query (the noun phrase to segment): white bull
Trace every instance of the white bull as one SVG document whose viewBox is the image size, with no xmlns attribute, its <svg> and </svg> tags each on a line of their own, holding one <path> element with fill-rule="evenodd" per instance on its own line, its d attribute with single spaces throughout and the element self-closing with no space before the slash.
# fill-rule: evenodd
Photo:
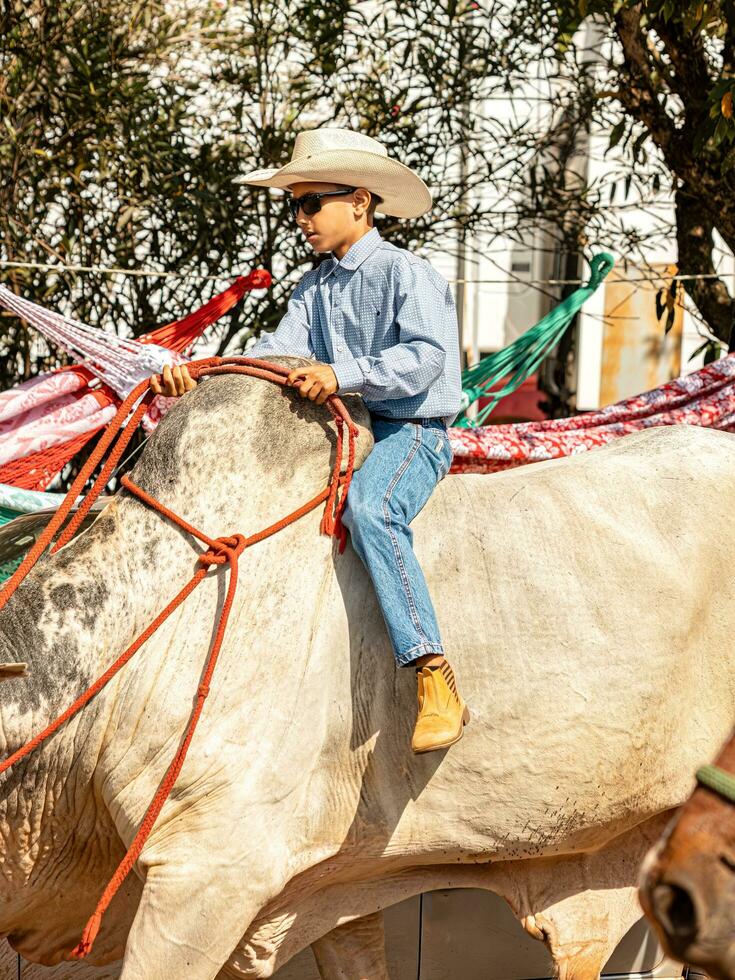
<svg viewBox="0 0 735 980">
<path fill-rule="evenodd" d="M 89 960 L 102 963 L 124 956 L 121 980 L 152 980 L 266 977 L 311 943 L 324 978 L 386 978 L 380 939 L 380 909 L 427 888 L 467 885 L 499 891 L 532 934 L 547 941 L 562 977 L 593 977 L 640 912 L 634 896 L 639 860 L 671 809 L 687 796 L 696 763 L 711 757 L 733 723 L 735 607 L 729 588 L 735 529 L 727 517 L 735 497 L 735 438 L 719 431 L 677 427 L 649 430 L 590 453 L 491 476 L 469 475 L 445 478 L 414 524 L 416 551 L 435 599 L 442 634 L 473 716 L 462 741 L 447 752 L 414 757 L 408 744 L 415 714 L 414 672 L 396 670 L 370 581 L 355 553 L 318 534 L 318 511 L 243 553 L 239 592 L 213 686 L 183 770 L 131 877 L 112 904 Z M 28 959 L 53 965 L 71 949 L 136 828 L 182 735 L 222 597 L 224 571 L 210 577 L 100 696 L 45 746 L 0 779 L 0 932 Z M 198 545 L 126 493 L 121 493 L 87 532 L 34 571 L 0 615 L 0 661 L 28 660 L 29 676 L 5 682 L 0 709 L 1 755 L 24 743 L 108 665 L 190 577 Z M 335 436 L 323 410 L 260 379 L 232 377 L 211 379 L 174 406 L 132 474 L 136 482 L 211 536 L 263 528 L 317 493 L 327 481 Z M 364 408 L 352 399 L 352 412 L 361 425 L 359 459 L 371 448 Z"/>
</svg>

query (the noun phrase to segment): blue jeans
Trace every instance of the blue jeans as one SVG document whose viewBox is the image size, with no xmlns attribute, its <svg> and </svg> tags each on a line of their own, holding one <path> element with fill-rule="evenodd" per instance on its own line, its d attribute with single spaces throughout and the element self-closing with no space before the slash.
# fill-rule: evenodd
<svg viewBox="0 0 735 980">
<path fill-rule="evenodd" d="M 343 523 L 349 530 L 353 546 L 363 562 L 372 580 L 398 665 L 405 666 L 424 654 L 444 654 L 435 614 L 426 582 L 413 550 L 413 533 L 409 525 L 425 504 L 437 484 L 448 473 L 452 460 L 452 452 L 444 423 L 435 419 L 422 420 L 424 424 L 389 422 L 373 418 L 372 423 L 375 445 L 362 466 L 354 473 L 343 514 Z"/>
</svg>

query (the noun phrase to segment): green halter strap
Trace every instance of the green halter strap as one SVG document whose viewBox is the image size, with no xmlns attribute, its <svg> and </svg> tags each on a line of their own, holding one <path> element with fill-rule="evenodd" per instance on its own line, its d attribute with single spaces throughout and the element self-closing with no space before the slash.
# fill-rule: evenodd
<svg viewBox="0 0 735 980">
<path fill-rule="evenodd" d="M 699 784 L 713 791 L 731 803 L 735 803 L 735 775 L 729 773 L 715 765 L 706 765 L 699 768 L 696 773 L 696 778 Z"/>
</svg>

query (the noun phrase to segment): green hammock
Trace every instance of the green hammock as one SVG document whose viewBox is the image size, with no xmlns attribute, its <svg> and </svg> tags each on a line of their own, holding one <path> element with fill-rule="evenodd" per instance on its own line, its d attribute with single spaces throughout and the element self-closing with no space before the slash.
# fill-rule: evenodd
<svg viewBox="0 0 735 980">
<path fill-rule="evenodd" d="M 2 529 L 18 518 L 45 509 L 49 515 L 56 509 L 64 498 L 65 494 L 33 491 L 0 483 L 0 585 L 10 577 L 20 564 L 26 552 L 35 539 L 35 532 L 24 530 L 22 522 L 20 527 L 15 523 L 12 528 Z M 38 524 L 39 533 L 49 516 Z"/>
<path fill-rule="evenodd" d="M 500 400 L 517 390 L 536 369 L 552 347 L 556 345 L 585 301 L 592 295 L 614 266 L 613 257 L 605 252 L 592 257 L 590 279 L 586 285 L 579 288 L 548 313 L 544 318 L 506 347 L 483 358 L 479 363 L 468 368 L 462 374 L 463 393 L 461 411 L 454 425 L 460 427 L 473 427 L 483 424 Z M 466 410 L 479 398 L 490 394 L 490 401 L 473 420 L 467 417 Z M 514 371 L 510 380 L 499 390 L 490 392 L 495 385 Z"/>
<path fill-rule="evenodd" d="M 5 562 L 0 561 L 0 585 L 11 576 L 20 564 L 22 560 L 22 556 Z M 8 523 L 17 516 L 17 512 L 6 507 L 0 506 L 0 526 Z"/>
</svg>

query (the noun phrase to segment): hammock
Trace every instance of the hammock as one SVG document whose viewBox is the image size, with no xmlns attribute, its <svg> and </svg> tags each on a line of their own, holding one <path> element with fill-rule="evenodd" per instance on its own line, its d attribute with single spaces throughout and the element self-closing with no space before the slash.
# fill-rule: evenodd
<svg viewBox="0 0 735 980">
<path fill-rule="evenodd" d="M 597 411 L 584 413 L 570 418 L 491 426 L 474 429 L 451 427 L 449 433 L 454 456 L 451 473 L 469 472 L 490 473 L 525 464 L 579 453 L 648 427 L 679 424 L 699 425 L 735 432 L 735 353 L 731 353 L 699 370 Z"/>
<path fill-rule="evenodd" d="M 0 482 L 32 490 L 43 490 L 84 445 L 113 417 L 122 398 L 143 378 L 160 371 L 165 363 L 181 360 L 204 330 L 233 307 L 248 290 L 267 287 L 272 281 L 266 270 L 255 270 L 245 277 L 240 277 L 229 287 L 188 316 L 157 329 L 136 340 L 127 340 L 92 328 L 72 318 L 62 316 L 22 298 L 0 285 L 0 304 L 14 312 L 81 363 L 30 380 L 0 395 Z M 160 397 L 154 400 L 144 421 L 147 430 L 151 432 L 173 400 Z"/>
<path fill-rule="evenodd" d="M 75 366 L 72 370 L 64 369 L 34 378 L 7 392 L 0 393 L 0 482 L 30 489 L 43 490 L 65 464 L 87 443 L 90 438 L 114 417 L 118 400 L 114 392 L 102 384 L 84 368 Z"/>
<path fill-rule="evenodd" d="M 44 508 L 51 508 L 55 510 L 63 499 L 64 494 L 38 492 L 30 491 L 12 486 L 0 484 L 0 527 L 21 514 L 28 514 Z"/>
<path fill-rule="evenodd" d="M 706 426 L 735 432 L 735 352 L 695 372 L 595 412 L 584 413 L 571 418 L 485 427 L 473 429 L 453 427 L 448 431 L 454 456 L 450 473 L 490 473 L 533 462 L 577 454 L 644 428 L 661 425 L 686 424 Z M 18 516 L 6 529 L 0 527 L 0 583 L 12 574 L 47 521 L 50 507 L 56 509 L 64 494 L 27 493 L 14 487 L 0 487 L 0 516 L 5 511 L 7 519 Z M 38 521 L 32 521 L 30 515 L 38 510 Z"/>
<path fill-rule="evenodd" d="M 241 299 L 246 290 L 270 285 L 270 275 L 264 270 L 256 270 L 247 277 L 240 277 L 227 289 L 189 316 L 144 335 L 138 340 L 123 338 L 89 326 L 77 320 L 46 309 L 15 294 L 4 285 L 0 285 L 0 304 L 22 318 L 110 387 L 121 400 L 142 380 L 154 373 L 160 373 L 164 366 L 184 358 L 174 356 L 190 347 L 207 326 L 218 319 Z"/>
<path fill-rule="evenodd" d="M 21 563 L 26 554 L 64 499 L 64 494 L 34 492 L 0 484 L 0 586 L 14 573 Z M 100 497 L 85 520 L 87 524 L 96 517 L 99 510 L 109 501 L 110 497 Z M 73 510 L 83 498 L 79 497 Z"/>
<path fill-rule="evenodd" d="M 584 303 L 596 290 L 615 265 L 613 257 L 606 253 L 600 253 L 592 258 L 590 279 L 587 285 L 580 287 L 553 309 L 535 325 L 506 347 L 485 357 L 477 364 L 462 372 L 462 411 L 453 425 L 459 427 L 474 427 L 482 424 L 502 399 L 517 390 L 536 369 L 547 354 L 559 341 Z M 473 420 L 466 415 L 467 408 L 480 398 L 488 395 L 490 399 Z M 512 377 L 505 385 L 495 390 L 496 385 L 513 371 Z"/>
</svg>

